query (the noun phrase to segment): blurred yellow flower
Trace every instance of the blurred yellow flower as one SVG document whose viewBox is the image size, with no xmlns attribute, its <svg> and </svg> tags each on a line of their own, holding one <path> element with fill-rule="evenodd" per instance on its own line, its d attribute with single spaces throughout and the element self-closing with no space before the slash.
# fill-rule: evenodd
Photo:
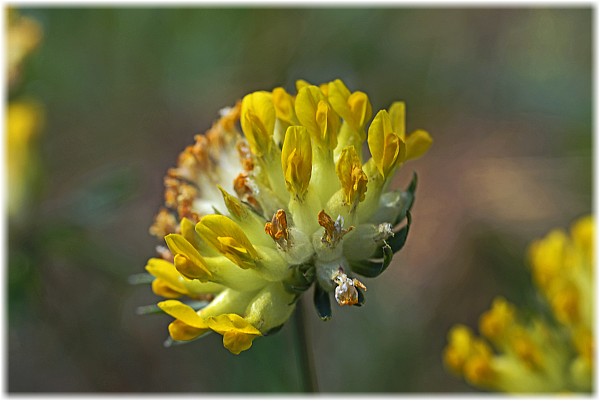
<svg viewBox="0 0 600 401">
<path fill-rule="evenodd" d="M 370 156 L 364 161 L 363 147 L 372 113 L 371 103 L 364 92 L 351 93 L 340 79 L 317 87 L 301 80 L 297 82 L 298 93 L 295 97 L 281 88 L 250 93 L 233 107 L 221 110 L 221 117 L 206 134 L 196 136 L 196 142 L 181 153 L 176 167 L 169 170 L 165 180 L 165 207 L 159 211 L 149 232 L 166 241 L 167 248 L 158 247 L 159 257 L 150 259 L 146 268 L 153 277 L 152 288 L 154 293 L 165 298 L 157 307 L 175 319 L 169 326 L 171 340 L 188 341 L 210 332 L 222 334 L 225 348 L 236 354 L 248 349 L 255 338 L 274 332 L 288 320 L 300 295 L 314 285 L 314 301 L 319 316 L 324 320 L 331 318 L 331 294 L 339 305 L 363 305 L 366 286 L 351 274 L 375 277 L 387 268 L 395 252 L 404 247 L 411 221 L 410 210 L 414 200 L 416 175 L 406 191 L 388 189 L 394 174 L 405 161 L 407 153 L 415 158 L 425 153 L 431 144 L 431 137 L 424 131 L 405 136 L 403 103 L 394 103 L 390 111 L 379 112 L 368 129 Z"/>
<path fill-rule="evenodd" d="M 6 47 L 6 59 L 8 82 L 9 88 L 14 86 L 18 82 L 20 78 L 24 61 L 31 52 L 37 47 L 41 40 L 42 36 L 42 30 L 38 23 L 34 20 L 20 15 L 16 10 L 9 8 L 7 14 Z"/>
<path fill-rule="evenodd" d="M 450 332 L 448 338 L 449 343 L 444 351 L 444 362 L 448 368 L 474 386 L 497 391 L 513 393 L 571 392 L 588 392 L 592 389 L 593 355 L 594 343 L 592 329 L 593 286 L 593 218 L 587 215 L 572 224 L 570 235 L 561 230 L 553 230 L 545 237 L 532 243 L 529 250 L 529 257 L 534 283 L 551 309 L 555 322 L 548 322 L 540 316 L 535 316 L 526 322 L 521 316 L 518 309 L 501 297 L 495 298 L 491 308 L 480 317 L 479 330 L 483 338 L 478 338 L 466 326 L 456 325 Z M 488 340 L 495 349 L 495 354 L 484 338 Z"/>
<path fill-rule="evenodd" d="M 6 116 L 6 152 L 8 187 L 8 208 L 10 217 L 16 217 L 24 207 L 31 182 L 31 178 L 37 164 L 36 141 L 43 123 L 43 110 L 40 104 L 30 100 L 26 101 L 22 100 L 9 103 Z"/>
<path fill-rule="evenodd" d="M 35 20 L 23 16 L 16 10 L 8 7 L 6 15 L 6 51 L 7 81 L 9 92 L 9 102 L 5 110 L 6 156 L 8 199 L 8 208 L 9 216 L 13 219 L 23 216 L 22 211 L 27 210 L 33 178 L 38 164 L 37 145 L 37 138 L 41 130 L 44 118 L 42 104 L 32 99 L 15 98 L 15 89 L 20 81 L 24 62 L 41 41 L 42 33 L 40 26 Z"/>
</svg>

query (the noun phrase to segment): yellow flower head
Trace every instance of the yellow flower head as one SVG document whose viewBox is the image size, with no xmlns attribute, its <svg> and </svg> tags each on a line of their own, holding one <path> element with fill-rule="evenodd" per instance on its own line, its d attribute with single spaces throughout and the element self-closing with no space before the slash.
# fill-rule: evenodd
<svg viewBox="0 0 600 401">
<path fill-rule="evenodd" d="M 294 95 L 281 88 L 250 93 L 233 107 L 222 110 L 220 119 L 203 135 L 196 136 L 196 142 L 181 153 L 176 167 L 169 170 L 165 179 L 165 205 L 158 213 L 150 232 L 166 242 L 157 248 L 159 257 L 151 258 L 146 267 L 152 278 L 152 291 L 167 300 L 158 303 L 158 309 L 174 318 L 168 329 L 172 341 L 189 341 L 210 332 L 222 334 L 224 347 L 237 354 L 250 348 L 255 338 L 274 332 L 288 320 L 300 295 L 312 287 L 318 315 L 325 320 L 331 317 L 331 298 L 340 306 L 364 304 L 366 286 L 355 276 L 376 277 L 388 267 L 394 254 L 405 244 L 411 220 L 410 210 L 414 201 L 416 176 L 406 190 L 388 190 L 393 174 L 406 159 L 404 128 L 399 132 L 385 109 L 371 122 L 372 106 L 365 92 L 350 92 L 340 79 L 316 86 L 302 80 L 297 82 L 298 94 Z M 365 140 L 369 145 L 371 156 L 363 155 Z"/>
<path fill-rule="evenodd" d="M 592 387 L 593 349 L 592 322 L 591 318 L 592 298 L 593 222 L 590 216 L 577 220 L 572 227 L 570 236 L 561 230 L 553 230 L 544 238 L 533 242 L 528 251 L 535 285 L 545 299 L 554 315 L 554 322 L 548 322 L 541 316 L 534 315 L 526 322 L 517 308 L 500 296 L 495 299 L 490 310 L 483 313 L 479 322 L 479 328 L 482 338 L 476 338 L 466 326 L 455 326 L 450 332 L 449 343 L 444 352 L 444 361 L 449 370 L 465 379 L 474 386 L 492 390 L 514 393 L 567 392 L 590 392 Z M 472 347 L 477 341 L 489 350 L 484 358 L 476 357 Z M 487 372 L 481 381 L 476 372 Z M 495 347 L 496 353 L 492 352 L 487 340 Z"/>
</svg>

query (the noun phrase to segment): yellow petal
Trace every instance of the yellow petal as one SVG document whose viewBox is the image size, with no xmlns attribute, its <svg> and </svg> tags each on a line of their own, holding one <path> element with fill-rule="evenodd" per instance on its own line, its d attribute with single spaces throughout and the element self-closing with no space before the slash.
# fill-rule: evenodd
<svg viewBox="0 0 600 401">
<path fill-rule="evenodd" d="M 213 294 L 218 293 L 223 290 L 222 286 L 212 282 L 201 282 L 198 280 L 191 280 L 183 276 L 177 269 L 174 264 L 162 259 L 152 258 L 147 262 L 146 270 L 157 279 L 152 282 L 152 287 L 155 294 L 168 298 L 177 298 L 183 295 L 193 296 L 203 294 Z M 174 295 L 176 292 L 178 295 Z"/>
<path fill-rule="evenodd" d="M 403 139 L 405 139 L 405 102 L 395 102 L 390 106 L 389 113 L 390 117 L 393 131 Z"/>
<path fill-rule="evenodd" d="M 404 143 L 397 135 L 393 133 L 391 122 L 389 115 L 386 110 L 381 110 L 374 118 L 368 130 L 368 143 L 373 159 L 378 170 L 381 175 L 386 179 L 390 172 L 396 165 L 402 161 L 405 155 L 405 147 Z"/>
<path fill-rule="evenodd" d="M 312 85 L 307 81 L 302 79 L 300 79 L 296 81 L 296 88 L 297 92 L 300 92 L 301 89 L 307 86 L 308 86 Z"/>
<path fill-rule="evenodd" d="M 159 308 L 169 315 L 179 320 L 189 326 L 196 328 L 204 329 L 209 328 L 209 325 L 205 319 L 199 316 L 193 308 L 176 300 L 167 300 L 157 303 Z"/>
<path fill-rule="evenodd" d="M 349 205 L 356 203 L 354 202 L 364 200 L 365 194 L 367 190 L 367 185 L 368 179 L 361 167 L 361 162 L 354 146 L 350 146 L 343 149 L 340 155 L 336 168 L 336 172 L 342 185 L 345 197 L 345 203 Z"/>
<path fill-rule="evenodd" d="M 533 277 L 536 284 L 542 291 L 547 291 L 552 282 L 560 273 L 563 265 L 565 250 L 568 245 L 568 238 L 565 232 L 561 230 L 555 229 L 550 232 L 542 239 L 534 241 L 529 248 L 529 253 L 530 263 L 532 267 Z"/>
<path fill-rule="evenodd" d="M 195 224 L 190 220 L 184 217 L 181 221 L 180 225 L 181 233 L 186 240 L 195 247 L 199 248 L 200 239 L 198 235 L 195 231 Z"/>
<path fill-rule="evenodd" d="M 181 274 L 178 272 L 173 264 L 165 260 L 156 258 L 152 258 L 147 262 L 146 269 L 147 271 L 162 282 L 167 284 L 170 288 L 182 294 L 186 294 L 186 288 L 180 281 Z"/>
<path fill-rule="evenodd" d="M 326 149 L 334 150 L 337 144 L 337 137 L 340 126 L 340 121 L 339 117 L 325 100 L 320 100 L 317 107 L 316 116 L 315 120 L 319 130 L 318 135 L 314 136 L 318 145 Z"/>
<path fill-rule="evenodd" d="M 409 135 L 406 139 L 406 160 L 416 159 L 422 156 L 428 151 L 431 146 L 433 141 L 430 135 L 426 131 L 422 130 L 416 130 Z"/>
<path fill-rule="evenodd" d="M 208 324 L 211 329 L 216 332 L 222 334 L 228 331 L 236 331 L 242 333 L 248 334 L 261 335 L 261 332 L 253 326 L 247 321 L 239 315 L 235 314 L 224 314 L 208 318 Z"/>
<path fill-rule="evenodd" d="M 466 362 L 464 368 L 464 374 L 466 381 L 475 386 L 488 387 L 492 387 L 494 384 L 495 373 L 492 364 L 491 357 L 487 354 L 477 354 L 470 357 Z"/>
<path fill-rule="evenodd" d="M 468 327 L 461 325 L 454 325 L 451 329 L 448 335 L 448 344 L 444 350 L 444 363 L 456 374 L 460 375 L 462 373 L 464 365 L 470 354 L 472 339 L 472 335 L 470 330 Z"/>
<path fill-rule="evenodd" d="M 406 133 L 405 117 L 406 113 L 406 107 L 404 102 L 394 102 L 390 107 L 389 111 L 393 132 L 406 142 L 406 160 L 410 160 L 419 158 L 427 152 L 433 141 L 430 135 L 425 130 L 416 130 L 407 136 Z"/>
<path fill-rule="evenodd" d="M 372 107 L 367 95 L 363 92 L 359 91 L 352 93 L 348 99 L 348 103 L 351 114 L 355 125 L 357 130 L 363 128 L 372 116 Z"/>
<path fill-rule="evenodd" d="M 320 84 L 319 87 L 322 92 L 325 96 L 326 98 L 328 95 L 328 84 L 324 83 L 322 84 Z"/>
<path fill-rule="evenodd" d="M 255 335 L 242 333 L 234 331 L 230 331 L 223 334 L 223 343 L 224 347 L 234 354 L 237 355 L 243 351 L 248 350 L 252 346 L 252 342 L 257 336 Z"/>
<path fill-rule="evenodd" d="M 294 106 L 294 98 L 281 87 L 273 89 L 273 103 L 275 110 L 277 118 L 291 125 L 297 124 L 296 119 L 297 121 Z"/>
<path fill-rule="evenodd" d="M 384 150 L 382 158 L 382 165 L 383 175 L 386 179 L 389 176 L 396 166 L 405 160 L 405 156 L 406 150 L 405 144 L 400 137 L 393 133 L 389 133 L 385 135 L 384 144 Z"/>
<path fill-rule="evenodd" d="M 202 278 L 205 280 L 208 278 L 206 272 L 208 271 L 204 267 L 200 267 L 196 264 L 191 261 L 188 257 L 182 254 L 178 254 L 174 256 L 174 265 L 178 272 L 189 279 L 197 279 Z"/>
<path fill-rule="evenodd" d="M 507 335 L 509 327 L 515 324 L 515 307 L 511 304 L 501 297 L 496 297 L 493 302 L 491 309 L 482 314 L 479 321 L 479 329 L 482 335 L 496 342 L 505 342 L 509 340 L 508 335 Z"/>
<path fill-rule="evenodd" d="M 233 221 L 227 217 L 222 215 L 208 215 L 203 217 L 196 226 L 196 231 L 225 256 L 242 268 L 252 268 L 259 256 L 256 250 L 241 228 Z"/>
<path fill-rule="evenodd" d="M 301 198 L 305 195 L 310 181 L 312 168 L 312 156 L 311 141 L 306 128 L 301 126 L 291 126 L 287 130 L 282 150 L 281 161 L 287 188 L 289 192 L 298 197 Z"/>
<path fill-rule="evenodd" d="M 583 256 L 587 258 L 588 263 L 592 262 L 594 247 L 594 225 L 593 216 L 586 216 L 577 220 L 571 227 L 571 236 L 574 243 L 583 253 Z"/>
<path fill-rule="evenodd" d="M 242 103 L 240 122 L 247 139 L 252 152 L 259 157 L 269 153 L 273 143 L 272 137 L 274 132 L 274 128 L 276 115 L 271 92 L 259 91 L 247 95 L 243 98 Z"/>
<path fill-rule="evenodd" d="M 345 85 L 339 78 L 329 83 L 328 88 L 328 100 L 334 109 L 344 120 L 354 124 L 353 118 L 348 103 L 348 99 L 351 94 L 347 87 Z"/>
<path fill-rule="evenodd" d="M 328 99 L 334 110 L 356 131 L 361 131 L 372 116 L 372 107 L 367 95 L 363 92 L 357 91 L 352 94 L 341 80 L 337 79 L 328 84 Z"/>
<path fill-rule="evenodd" d="M 21 101 L 15 102 L 11 101 L 6 110 L 5 128 L 6 132 L 6 152 L 8 187 L 8 206 L 11 216 L 25 211 L 27 202 L 25 202 L 28 191 L 31 169 L 37 160 L 34 143 L 43 124 L 43 111 L 41 106 L 29 101 L 25 102 Z"/>
<path fill-rule="evenodd" d="M 171 338 L 177 341 L 189 341 L 209 331 L 209 328 L 199 328 L 191 326 L 187 324 L 180 320 L 175 320 L 169 324 L 168 328 Z"/>
<path fill-rule="evenodd" d="M 178 291 L 171 287 L 169 283 L 164 280 L 158 278 L 153 280 L 151 286 L 153 293 L 157 295 L 165 298 L 172 299 L 180 298 L 184 293 Z"/>
<path fill-rule="evenodd" d="M 157 295 L 167 298 L 178 298 L 183 295 L 187 295 L 188 291 L 182 281 L 182 277 L 173 264 L 162 259 L 153 258 L 148 261 L 145 269 L 156 278 L 152 283 L 152 291 Z"/>
<path fill-rule="evenodd" d="M 369 127 L 367 140 L 370 152 L 377 167 L 381 175 L 383 175 L 382 163 L 384 146 L 384 139 L 386 134 L 392 132 L 391 122 L 388 113 L 384 110 L 380 110 L 374 118 Z"/>
<path fill-rule="evenodd" d="M 7 109 L 6 128 L 9 150 L 13 144 L 26 146 L 29 141 L 38 134 L 40 128 L 43 122 L 43 110 L 39 104 L 29 101 L 25 102 L 22 101 L 18 102 L 11 102 Z M 11 155 L 8 152 L 7 156 Z"/>
<path fill-rule="evenodd" d="M 235 217 L 239 219 L 243 219 L 248 216 L 248 212 L 244 206 L 239 199 L 228 193 L 222 186 L 218 185 L 218 189 L 219 189 L 223 197 L 224 202 L 229 212 Z"/>
<path fill-rule="evenodd" d="M 221 249 L 227 257 L 242 268 L 247 269 L 252 268 L 256 266 L 255 261 L 256 257 L 252 256 L 247 248 L 238 242 L 235 238 L 229 237 L 216 237 L 220 245 Z"/>
<path fill-rule="evenodd" d="M 253 326 L 240 316 L 236 314 L 225 314 L 213 317 L 208 319 L 210 328 L 214 331 L 223 335 L 223 346 L 236 355 L 250 348 L 255 337 L 262 335 L 260 331 Z"/>
<path fill-rule="evenodd" d="M 190 278 L 194 278 L 203 281 L 209 280 L 212 276 L 212 274 L 203 261 L 203 259 L 196 248 L 182 235 L 178 234 L 168 234 L 165 238 L 166 243 L 177 260 L 177 255 L 182 255 L 178 258 L 180 265 L 175 263 L 176 268 L 181 267 L 185 269 L 181 273 Z"/>
<path fill-rule="evenodd" d="M 308 130 L 311 136 L 318 136 L 320 130 L 316 120 L 318 105 L 320 101 L 326 101 L 326 98 L 318 87 L 312 85 L 308 85 L 299 90 L 295 103 L 295 108 L 298 119 L 303 126 Z"/>
</svg>

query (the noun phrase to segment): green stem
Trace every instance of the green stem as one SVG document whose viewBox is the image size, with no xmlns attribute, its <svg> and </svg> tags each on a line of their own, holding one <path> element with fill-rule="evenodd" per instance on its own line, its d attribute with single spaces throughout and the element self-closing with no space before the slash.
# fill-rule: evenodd
<svg viewBox="0 0 600 401">
<path fill-rule="evenodd" d="M 294 322 L 296 327 L 296 348 L 300 365 L 302 385 L 303 391 L 309 393 L 314 393 L 319 392 L 317 379 L 314 367 L 314 363 L 312 351 L 309 345 L 304 316 L 304 312 L 303 297 L 301 297 L 297 304 L 294 318 Z"/>
</svg>

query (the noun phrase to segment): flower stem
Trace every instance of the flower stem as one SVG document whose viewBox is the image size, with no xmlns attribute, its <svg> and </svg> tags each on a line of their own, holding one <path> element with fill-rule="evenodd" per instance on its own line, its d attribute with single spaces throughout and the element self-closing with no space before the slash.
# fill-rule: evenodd
<svg viewBox="0 0 600 401">
<path fill-rule="evenodd" d="M 300 365 L 302 385 L 303 391 L 309 393 L 314 393 L 319 392 L 317 379 L 314 367 L 314 363 L 312 351 L 309 345 L 304 316 L 304 310 L 303 297 L 298 301 L 294 317 L 294 321 L 296 328 L 296 348 Z"/>
</svg>

